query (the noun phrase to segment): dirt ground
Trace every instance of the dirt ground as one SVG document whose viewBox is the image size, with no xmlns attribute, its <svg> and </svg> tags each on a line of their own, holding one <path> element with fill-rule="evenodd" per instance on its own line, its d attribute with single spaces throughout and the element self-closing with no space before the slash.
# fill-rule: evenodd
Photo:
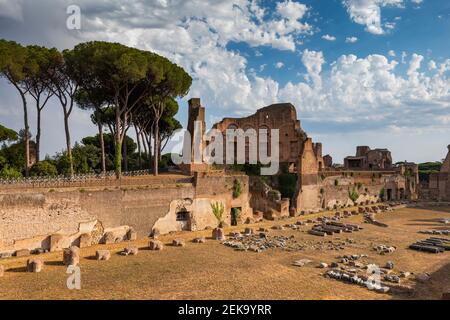
<svg viewBox="0 0 450 320">
<path fill-rule="evenodd" d="M 186 238 L 186 247 L 180 248 L 168 245 L 160 252 L 145 250 L 148 240 L 142 239 L 130 244 L 101 245 L 81 250 L 81 290 L 68 290 L 66 283 L 68 275 L 62 261 L 62 252 L 44 254 L 38 257 L 45 259 L 44 270 L 39 274 L 25 273 L 26 257 L 0 260 L 7 270 L 0 280 L 0 299 L 258 299 L 419 299 L 440 299 L 443 292 L 450 289 L 450 252 L 439 254 L 422 253 L 407 249 L 408 245 L 417 240 L 428 238 L 417 231 L 444 227 L 436 219 L 450 217 L 450 208 L 427 208 L 406 208 L 378 215 L 377 220 L 389 224 L 387 229 L 363 223 L 361 215 L 352 217 L 344 221 L 362 225 L 365 229 L 355 233 L 330 236 L 323 238 L 310 235 L 305 232 L 312 226 L 301 226 L 300 231 L 288 230 L 276 231 L 271 229 L 269 235 L 294 235 L 297 241 L 309 244 L 316 244 L 323 241 L 353 239 L 354 243 L 347 246 L 343 251 L 307 249 L 302 251 L 290 252 L 272 249 L 260 253 L 236 251 L 210 239 L 204 244 L 195 244 L 189 241 L 200 235 L 210 236 L 211 231 L 184 233 L 161 237 L 162 242 L 169 244 L 173 238 Z M 317 268 L 319 263 L 336 261 L 336 257 L 345 254 L 368 254 L 368 261 L 382 265 L 391 260 L 395 263 L 395 272 L 408 271 L 416 274 L 426 272 L 431 273 L 431 280 L 425 283 L 418 283 L 412 278 L 404 282 L 416 288 L 415 294 L 411 296 L 374 293 L 363 287 L 343 283 L 323 277 L 324 269 Z M 256 228 L 305 221 L 315 216 L 304 216 L 281 221 L 262 223 L 250 227 Z M 382 256 L 372 250 L 372 245 L 383 244 L 398 247 L 394 253 Z M 110 261 L 96 261 L 92 257 L 97 249 L 109 249 L 114 252 Z M 137 256 L 122 256 L 117 253 L 127 245 L 133 245 L 142 248 Z M 292 266 L 292 262 L 304 258 L 313 260 L 312 264 L 301 268 Z M 228 231 L 242 231 L 246 226 L 225 229 Z"/>
</svg>

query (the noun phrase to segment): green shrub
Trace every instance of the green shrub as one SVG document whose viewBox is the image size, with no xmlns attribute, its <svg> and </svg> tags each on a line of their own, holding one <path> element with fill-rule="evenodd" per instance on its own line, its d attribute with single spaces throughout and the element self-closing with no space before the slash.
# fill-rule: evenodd
<svg viewBox="0 0 450 320">
<path fill-rule="evenodd" d="M 359 197 L 359 195 L 355 189 L 354 187 L 352 190 L 349 190 L 349 197 L 353 202 L 357 202 L 356 201 Z"/>
<path fill-rule="evenodd" d="M 239 208 L 232 208 L 232 215 L 234 224 L 232 225 L 237 225 L 238 222 L 240 217 L 241 211 Z"/>
<path fill-rule="evenodd" d="M 222 224 L 223 220 L 224 206 L 222 202 L 214 202 L 216 203 L 211 203 L 211 205 L 212 211 L 217 220 L 219 225 Z"/>
<path fill-rule="evenodd" d="M 278 188 L 281 194 L 282 198 L 287 198 L 291 199 L 294 197 L 296 189 L 297 180 L 297 176 L 296 174 L 292 174 L 286 173 L 288 174 L 282 174 L 278 176 Z"/>
<path fill-rule="evenodd" d="M 334 181 L 334 185 L 337 186 L 339 185 L 339 181 L 337 179 Z"/>
<path fill-rule="evenodd" d="M 58 175 L 58 172 L 56 166 L 46 160 L 35 163 L 31 168 L 30 171 L 30 176 L 37 177 L 53 177 Z"/>
<path fill-rule="evenodd" d="M 380 199 L 384 200 L 385 193 L 385 189 L 383 187 L 380 191 L 379 196 Z"/>
<path fill-rule="evenodd" d="M 17 178 L 21 178 L 23 174 L 14 168 L 10 167 L 7 165 L 5 166 L 4 166 L 0 172 L 0 177 L 3 178 L 10 179 Z"/>
<path fill-rule="evenodd" d="M 242 188 L 240 180 L 236 179 L 234 180 L 233 189 L 233 198 L 235 199 L 239 198 L 242 193 Z"/>
</svg>

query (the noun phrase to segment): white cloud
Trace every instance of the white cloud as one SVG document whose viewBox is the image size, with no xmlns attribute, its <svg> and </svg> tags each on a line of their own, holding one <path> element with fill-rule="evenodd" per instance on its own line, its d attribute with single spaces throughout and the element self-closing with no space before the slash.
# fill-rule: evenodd
<svg viewBox="0 0 450 320">
<path fill-rule="evenodd" d="M 437 65 L 435 61 L 431 60 L 430 62 L 429 60 L 428 67 L 428 68 L 430 71 L 435 70 L 437 69 Z"/>
<path fill-rule="evenodd" d="M 420 4 L 424 1 L 422 0 L 410 0 L 414 3 L 416 4 Z"/>
<path fill-rule="evenodd" d="M 308 77 L 312 82 L 315 88 L 320 88 L 322 85 L 322 81 L 321 77 L 322 67 L 325 62 L 325 60 L 322 52 L 310 51 L 308 49 L 304 49 L 302 56 L 302 61 L 308 73 Z"/>
<path fill-rule="evenodd" d="M 0 17 L 9 18 L 15 20 L 22 21 L 23 19 L 23 14 L 22 10 L 23 0 L 7 1 L 9 0 L 0 0 Z"/>
<path fill-rule="evenodd" d="M 366 31 L 371 32 L 369 33 L 380 35 L 385 33 L 382 26 L 381 19 L 381 8 L 386 6 L 403 7 L 403 0 L 342 0 L 345 7 L 351 18 L 355 23 L 367 26 L 366 27 Z M 389 23 L 384 26 L 388 28 L 393 28 L 395 24 Z"/>
<path fill-rule="evenodd" d="M 334 36 L 332 36 L 328 34 L 325 35 L 324 36 L 323 34 L 322 39 L 329 41 L 335 41 L 336 39 L 336 37 Z"/>
<path fill-rule="evenodd" d="M 277 62 L 275 65 L 276 69 L 280 69 L 284 67 L 284 63 L 282 62 Z"/>
<path fill-rule="evenodd" d="M 404 50 L 401 55 L 401 60 L 402 64 L 405 64 L 406 62 L 407 54 Z"/>
<path fill-rule="evenodd" d="M 396 54 L 394 50 L 389 50 L 388 55 L 392 57 L 396 57 Z"/>
<path fill-rule="evenodd" d="M 298 49 L 299 37 L 311 34 L 311 27 L 303 21 L 308 8 L 292 1 L 285 1 L 278 5 L 275 14 L 267 12 L 256 1 L 234 0 L 232 4 L 228 1 L 178 0 L 154 2 L 131 0 L 127 2 L 113 1 L 99 1 L 94 4 L 86 0 L 79 0 L 84 12 L 83 29 L 75 33 L 64 33 L 65 37 L 48 37 L 46 45 L 67 48 L 79 42 L 93 39 L 115 41 L 140 48 L 154 51 L 164 55 L 181 65 L 192 75 L 194 82 L 188 97 L 201 97 L 210 119 L 218 119 L 224 116 L 247 115 L 265 105 L 275 102 L 292 102 L 298 109 L 300 118 L 314 124 L 314 131 L 333 132 L 363 131 L 390 128 L 440 128 L 450 112 L 450 82 L 448 76 L 450 69 L 450 60 L 435 62 L 435 68 L 425 74 L 420 71 L 425 58 L 416 54 L 408 56 L 405 51 L 401 54 L 402 62 L 407 64 L 408 75 L 403 77 L 397 67 L 397 62 L 382 55 L 370 55 L 361 57 L 351 54 L 341 56 L 330 64 L 326 64 L 323 52 L 306 49 L 302 50 L 301 60 L 306 70 L 305 80 L 293 79 L 284 86 L 269 77 L 263 77 L 256 74 L 258 67 L 249 68 L 247 59 L 243 54 L 227 49 L 230 42 L 244 42 L 252 47 L 267 46 L 281 50 Z M 26 2 L 48 11 L 55 5 L 62 6 L 59 2 L 43 0 L 38 5 L 33 1 Z M 40 44 L 42 34 L 49 34 L 36 26 L 29 33 Z M 348 37 L 345 42 L 354 43 L 359 40 L 355 37 Z M 24 20 L 28 22 L 27 12 L 33 11 L 28 6 L 24 13 Z M 57 29 L 52 23 L 46 30 Z M 78 137 L 86 134 L 84 126 Z M 302 71 L 294 69 L 293 74 Z M 266 68 L 264 63 L 259 70 Z M 47 27 L 41 22 L 40 27 Z"/>
</svg>

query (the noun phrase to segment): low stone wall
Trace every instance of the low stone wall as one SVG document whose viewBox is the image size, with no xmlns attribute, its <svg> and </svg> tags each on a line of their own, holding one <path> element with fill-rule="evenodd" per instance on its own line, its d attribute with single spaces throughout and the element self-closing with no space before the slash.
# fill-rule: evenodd
<svg viewBox="0 0 450 320">
<path fill-rule="evenodd" d="M 0 192 L 0 252 L 12 252 L 22 249 L 32 250 L 37 248 L 50 249 L 52 235 L 58 235 L 60 249 L 74 244 L 78 245 L 82 234 L 95 234 L 93 241 L 98 243 L 109 231 L 113 238 L 123 239 L 132 227 L 140 237 L 148 236 L 156 228 L 161 234 L 184 230 L 200 230 L 210 227 L 217 227 L 218 221 L 212 212 L 211 203 L 220 201 L 224 206 L 224 223 L 231 224 L 231 208 L 240 208 L 239 223 L 243 223 L 248 217 L 252 217 L 253 212 L 249 205 L 248 176 L 228 176 L 210 177 L 206 175 L 196 177 L 195 183 L 171 184 L 156 186 L 141 186 L 110 190 L 106 188 L 102 190 L 95 189 L 89 190 L 83 189 L 27 190 L 22 193 Z M 240 181 L 241 191 L 238 197 L 233 197 L 233 188 L 236 180 Z M 179 212 L 187 214 L 180 219 Z"/>
</svg>

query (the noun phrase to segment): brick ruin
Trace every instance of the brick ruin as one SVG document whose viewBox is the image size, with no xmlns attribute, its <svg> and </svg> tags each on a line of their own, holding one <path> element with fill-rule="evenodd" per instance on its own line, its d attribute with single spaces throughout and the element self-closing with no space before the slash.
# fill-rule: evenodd
<svg viewBox="0 0 450 320">
<path fill-rule="evenodd" d="M 356 156 L 349 156 L 344 159 L 344 167 L 349 170 L 355 170 L 353 169 L 362 170 L 360 169 L 368 170 L 375 169 L 384 170 L 388 170 L 392 169 L 392 159 L 391 152 L 386 149 L 376 149 L 372 150 L 367 146 L 357 146 Z"/>
<path fill-rule="evenodd" d="M 265 210 L 273 211 L 279 208 L 279 215 L 295 214 L 317 212 L 324 209 L 332 209 L 338 207 L 344 207 L 359 203 L 376 202 L 383 200 L 414 200 L 418 198 L 418 165 L 411 163 L 404 163 L 394 166 L 390 151 L 386 149 L 371 149 L 365 145 L 357 147 L 356 157 L 346 157 L 344 168 L 333 168 L 333 160 L 330 155 L 322 156 L 322 143 L 314 142 L 301 127 L 301 123 L 297 116 L 296 107 L 289 103 L 281 103 L 271 105 L 257 110 L 255 114 L 241 118 L 225 118 L 212 126 L 224 134 L 227 129 L 241 129 L 245 131 L 249 129 L 279 129 L 279 151 L 280 167 L 284 167 L 297 177 L 296 191 L 293 199 L 283 199 L 269 186 L 262 186 L 256 182 L 251 183 L 250 193 L 261 203 L 255 210 Z M 204 123 L 205 112 L 198 99 L 192 99 L 189 103 L 190 107 L 189 122 L 188 128 L 192 128 L 192 121 L 200 121 Z M 202 110 L 201 112 L 190 112 L 193 105 Z M 248 159 L 248 148 L 246 140 L 246 159 Z M 224 158 L 227 152 L 224 147 Z"/>
<path fill-rule="evenodd" d="M 428 183 L 422 186 L 421 191 L 421 197 L 431 200 L 440 201 L 450 201 L 450 144 L 448 147 L 448 152 L 446 157 L 439 172 L 430 174 Z"/>
</svg>

